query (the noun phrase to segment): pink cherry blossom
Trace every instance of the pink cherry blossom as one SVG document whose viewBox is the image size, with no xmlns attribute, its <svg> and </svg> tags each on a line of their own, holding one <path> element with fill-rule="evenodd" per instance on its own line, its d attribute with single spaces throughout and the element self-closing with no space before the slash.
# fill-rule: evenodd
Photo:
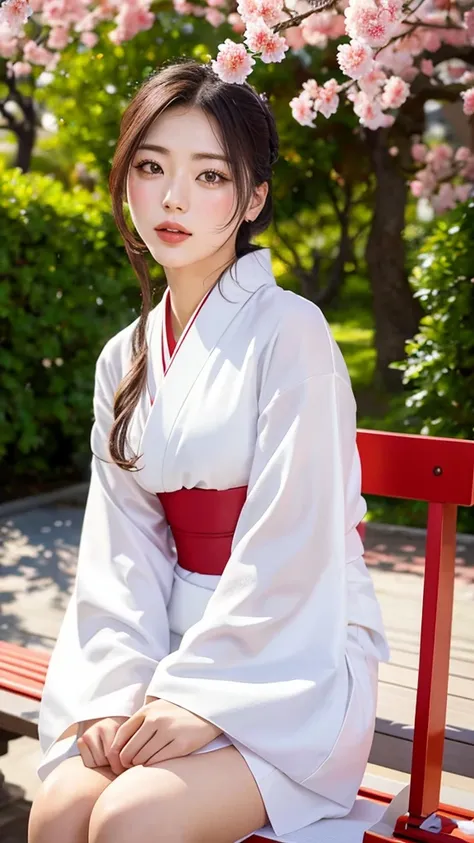
<svg viewBox="0 0 474 843">
<path fill-rule="evenodd" d="M 322 12 L 316 13 L 305 20 L 302 25 L 302 32 L 305 42 L 311 46 L 315 46 L 321 49 L 325 48 L 330 38 L 334 39 L 346 34 L 345 29 L 344 17 L 333 10 L 327 10 Z"/>
<path fill-rule="evenodd" d="M 234 12 L 235 13 L 230 13 L 227 17 L 227 21 L 231 26 L 234 32 L 241 34 L 245 33 L 246 27 L 245 23 L 241 17 L 238 13 Z"/>
<path fill-rule="evenodd" d="M 474 44 L 474 10 L 472 9 L 465 13 L 464 18 L 464 25 L 466 29 L 468 38 L 470 43 Z"/>
<path fill-rule="evenodd" d="M 264 63 L 279 62 L 284 58 L 285 51 L 289 48 L 287 43 L 284 38 L 273 32 L 265 23 L 262 18 L 257 21 L 250 21 L 247 25 L 245 41 L 251 51 L 255 53 L 261 52 L 261 59 Z"/>
<path fill-rule="evenodd" d="M 0 30 L 4 27 L 9 36 L 14 36 L 21 33 L 24 25 L 33 11 L 32 7 L 28 4 L 27 0 L 5 0 L 0 7 Z"/>
<path fill-rule="evenodd" d="M 23 53 L 26 61 L 33 64 L 48 66 L 54 58 L 54 54 L 45 48 L 39 45 L 34 40 L 30 40 L 25 44 Z"/>
<path fill-rule="evenodd" d="M 93 31 L 97 25 L 101 18 L 100 10 L 97 9 L 87 14 L 75 23 L 74 27 L 74 31 L 79 32 L 89 31 Z"/>
<path fill-rule="evenodd" d="M 400 108 L 406 100 L 409 94 L 409 86 L 405 81 L 398 77 L 392 76 L 385 84 L 383 93 L 381 97 L 381 106 L 385 109 L 395 109 Z"/>
<path fill-rule="evenodd" d="M 421 71 L 424 75 L 429 77 L 433 76 L 434 70 L 434 65 L 432 59 L 422 59 L 420 63 L 420 67 Z"/>
<path fill-rule="evenodd" d="M 88 48 L 93 48 L 98 43 L 99 39 L 97 33 L 88 31 L 81 33 L 80 38 L 81 42 Z"/>
<path fill-rule="evenodd" d="M 47 42 L 47 47 L 51 49 L 55 49 L 62 50 L 66 47 L 69 41 L 69 30 L 65 27 L 60 26 L 51 28 L 49 36 Z"/>
<path fill-rule="evenodd" d="M 317 98 L 319 94 L 319 86 L 315 79 L 309 79 L 303 83 L 303 88 L 307 95 L 313 99 Z"/>
<path fill-rule="evenodd" d="M 128 2 L 122 2 L 119 8 L 119 12 L 115 21 L 117 25 L 116 29 L 109 33 L 109 38 L 114 44 L 118 45 L 135 37 L 139 32 L 148 30 L 153 26 L 155 19 L 154 13 L 149 10 L 147 0 L 128 0 Z"/>
<path fill-rule="evenodd" d="M 237 11 L 245 23 L 259 18 L 260 17 L 258 5 L 256 0 L 239 0 L 237 7 Z"/>
<path fill-rule="evenodd" d="M 32 72 L 32 65 L 27 62 L 17 61 L 12 66 L 12 70 L 14 74 L 17 78 L 29 76 Z"/>
<path fill-rule="evenodd" d="M 283 0 L 257 0 L 258 12 L 268 26 L 272 26 L 278 23 L 284 16 L 282 15 L 283 9 Z"/>
<path fill-rule="evenodd" d="M 428 153 L 428 148 L 425 144 L 419 143 L 414 143 L 411 148 L 411 153 L 414 160 L 419 163 L 423 163 L 426 159 L 427 151 Z"/>
<path fill-rule="evenodd" d="M 416 198 L 421 198 L 423 195 L 423 185 L 421 181 L 417 180 L 414 180 L 409 183 L 409 186 L 413 196 Z"/>
<path fill-rule="evenodd" d="M 316 112 L 321 112 L 327 119 L 336 112 L 339 105 L 339 98 L 338 94 L 340 90 L 340 86 L 335 79 L 329 79 L 323 86 L 319 88 L 317 96 L 314 101 L 314 108 Z"/>
<path fill-rule="evenodd" d="M 431 203 L 436 213 L 441 214 L 456 207 L 457 201 L 453 185 L 446 183 L 442 183 L 437 193 L 431 197 Z"/>
<path fill-rule="evenodd" d="M 415 180 L 419 182 L 422 186 L 422 196 L 428 197 L 432 194 L 436 187 L 437 183 L 437 179 L 429 167 L 419 171 L 415 175 Z"/>
<path fill-rule="evenodd" d="M 304 91 L 298 96 L 293 98 L 290 102 L 290 107 L 294 118 L 300 125 L 304 126 L 315 127 L 314 120 L 316 115 L 313 107 L 313 103 L 310 97 Z"/>
<path fill-rule="evenodd" d="M 265 48 L 268 40 L 272 34 L 272 31 L 260 17 L 259 19 L 250 21 L 247 24 L 246 34 L 244 40 L 251 51 L 255 53 L 260 52 Z"/>
<path fill-rule="evenodd" d="M 359 118 L 361 124 L 370 128 L 379 128 L 386 125 L 385 118 L 389 115 L 384 115 L 379 102 L 371 98 L 363 92 L 359 92 L 354 99 L 354 112 Z"/>
<path fill-rule="evenodd" d="M 6 59 L 12 58 L 16 55 L 19 43 L 17 38 L 3 37 L 0 34 L 0 56 Z"/>
<path fill-rule="evenodd" d="M 292 27 L 285 30 L 284 33 L 285 38 L 290 48 L 294 50 L 298 50 L 304 47 L 306 42 L 303 34 L 303 30 L 301 26 L 295 26 L 297 27 Z"/>
<path fill-rule="evenodd" d="M 471 155 L 471 151 L 468 147 L 462 146 L 456 150 L 454 158 L 457 163 L 464 163 L 470 159 Z"/>
<path fill-rule="evenodd" d="M 447 66 L 447 71 L 449 75 L 453 81 L 457 81 L 461 79 L 464 74 L 465 70 L 465 65 L 462 63 L 458 63 L 450 62 Z"/>
<path fill-rule="evenodd" d="M 470 71 L 466 71 L 463 75 L 459 81 L 464 85 L 471 85 L 474 81 L 474 72 Z"/>
<path fill-rule="evenodd" d="M 290 48 L 284 38 L 273 32 L 268 39 L 265 46 L 262 50 L 260 58 L 265 63 L 277 63 L 282 61 L 285 56 L 285 52 Z"/>
<path fill-rule="evenodd" d="M 394 20 L 393 7 L 385 8 L 373 0 L 350 0 L 349 5 L 344 12 L 346 20 L 346 28 L 349 35 L 352 39 L 364 41 L 371 47 L 381 47 L 386 45 L 398 25 L 398 17 Z"/>
<path fill-rule="evenodd" d="M 464 92 L 460 93 L 463 100 L 463 109 L 464 113 L 468 116 L 474 114 L 474 87 Z"/>
<path fill-rule="evenodd" d="M 464 184 L 455 186 L 454 190 L 456 198 L 459 202 L 465 202 L 471 196 L 474 187 L 473 184 L 466 183 Z"/>
<path fill-rule="evenodd" d="M 421 30 L 420 35 L 421 40 L 422 38 L 423 47 L 426 51 L 434 53 L 440 48 L 442 43 L 440 34 L 433 30 L 427 30 Z"/>
<path fill-rule="evenodd" d="M 373 68 L 373 54 L 371 48 L 359 41 L 352 40 L 349 44 L 340 45 L 337 50 L 337 60 L 340 68 L 346 75 L 353 79 L 357 79 L 368 74 Z"/>
<path fill-rule="evenodd" d="M 204 17 L 210 24 L 216 28 L 223 24 L 226 19 L 226 17 L 221 11 L 216 8 L 208 8 L 205 13 Z"/>
<path fill-rule="evenodd" d="M 223 81 L 231 83 L 243 84 L 247 76 L 250 74 L 255 61 L 249 54 L 243 44 L 236 44 L 230 39 L 226 39 L 224 43 L 219 45 L 218 50 L 218 57 L 211 62 L 212 69 Z"/>
<path fill-rule="evenodd" d="M 176 12 L 183 15 L 190 14 L 194 13 L 194 8 L 193 4 L 188 1 L 190 0 L 173 0 L 173 6 Z"/>
<path fill-rule="evenodd" d="M 370 98 L 374 98 L 379 92 L 381 87 L 387 78 L 386 75 L 381 68 L 379 62 L 374 62 L 372 70 L 358 80 L 358 84 L 361 91 L 365 92 Z"/>
</svg>

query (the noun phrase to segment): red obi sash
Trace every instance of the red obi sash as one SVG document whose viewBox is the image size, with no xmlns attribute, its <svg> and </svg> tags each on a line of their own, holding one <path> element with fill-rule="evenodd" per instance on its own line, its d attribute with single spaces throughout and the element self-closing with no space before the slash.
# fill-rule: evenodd
<svg viewBox="0 0 474 843">
<path fill-rule="evenodd" d="M 226 490 L 212 490 L 197 488 L 183 488 L 173 492 L 157 493 L 176 544 L 179 565 L 189 571 L 204 574 L 221 575 L 231 554 L 232 540 L 241 510 L 246 499 L 247 485 Z"/>
<path fill-rule="evenodd" d="M 197 488 L 183 488 L 173 492 L 157 493 L 176 544 L 179 565 L 188 571 L 211 575 L 221 575 L 230 557 L 233 537 L 238 520 L 247 495 L 247 485 L 226 490 L 212 490 Z M 165 348 L 166 343 L 170 361 L 177 347 L 172 328 L 172 317 L 170 297 L 168 290 L 165 301 L 164 328 L 162 332 L 162 355 L 164 376 L 167 372 Z M 204 297 L 184 332 L 181 342 L 209 295 L 210 291 Z M 357 527 L 363 538 L 363 523 Z"/>
</svg>

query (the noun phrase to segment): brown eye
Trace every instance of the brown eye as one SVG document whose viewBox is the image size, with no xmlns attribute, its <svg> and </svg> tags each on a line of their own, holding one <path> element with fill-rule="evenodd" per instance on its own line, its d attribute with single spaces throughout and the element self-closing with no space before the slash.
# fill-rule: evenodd
<svg viewBox="0 0 474 843">
<path fill-rule="evenodd" d="M 215 170 L 207 170 L 200 174 L 206 176 L 205 182 L 210 185 L 216 185 L 223 181 L 228 181 L 227 177 L 222 173 Z M 208 179 L 207 176 L 210 176 L 214 178 Z"/>
<path fill-rule="evenodd" d="M 161 166 L 156 162 L 151 160 L 145 160 L 135 165 L 134 165 L 136 169 L 141 170 L 147 174 L 158 174 L 158 172 L 162 170 Z M 152 169 L 150 173 L 150 171 L 145 171 L 144 167 L 149 165 Z"/>
</svg>

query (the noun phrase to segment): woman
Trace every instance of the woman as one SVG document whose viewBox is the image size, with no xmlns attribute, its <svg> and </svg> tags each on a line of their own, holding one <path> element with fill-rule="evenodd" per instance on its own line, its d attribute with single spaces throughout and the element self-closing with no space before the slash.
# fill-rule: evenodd
<svg viewBox="0 0 474 843">
<path fill-rule="evenodd" d="M 206 66 L 187 60 L 167 67 L 145 82 L 125 112 L 110 178 L 114 213 L 131 262 L 142 285 L 143 310 L 139 319 L 108 342 L 97 361 L 92 438 L 93 465 L 74 589 L 50 663 L 40 715 L 42 785 L 31 811 L 29 843 L 198 841 L 232 843 L 265 826 L 265 834 L 286 835 L 326 817 L 344 817 L 352 808 L 366 764 L 374 730 L 378 662 L 388 655 L 378 604 L 364 562 L 357 527 L 367 510 L 360 492 L 360 464 L 356 444 L 356 407 L 345 362 L 318 307 L 275 284 L 269 250 L 251 245 L 251 238 L 268 227 L 272 213 L 271 168 L 277 157 L 278 139 L 271 111 L 250 85 L 225 84 Z M 168 287 L 159 305 L 152 310 L 145 251 L 164 267 Z M 124 222 L 125 200 L 138 236 Z"/>
</svg>

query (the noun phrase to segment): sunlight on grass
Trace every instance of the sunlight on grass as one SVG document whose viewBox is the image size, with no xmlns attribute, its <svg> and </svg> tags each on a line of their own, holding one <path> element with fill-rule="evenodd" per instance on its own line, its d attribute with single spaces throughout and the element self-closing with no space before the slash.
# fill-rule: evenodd
<svg viewBox="0 0 474 843">
<path fill-rule="evenodd" d="M 333 335 L 341 350 L 349 370 L 354 389 L 366 388 L 371 385 L 375 366 L 376 354 L 373 344 L 373 329 L 369 327 L 362 327 L 351 319 L 350 321 L 329 321 Z"/>
</svg>

